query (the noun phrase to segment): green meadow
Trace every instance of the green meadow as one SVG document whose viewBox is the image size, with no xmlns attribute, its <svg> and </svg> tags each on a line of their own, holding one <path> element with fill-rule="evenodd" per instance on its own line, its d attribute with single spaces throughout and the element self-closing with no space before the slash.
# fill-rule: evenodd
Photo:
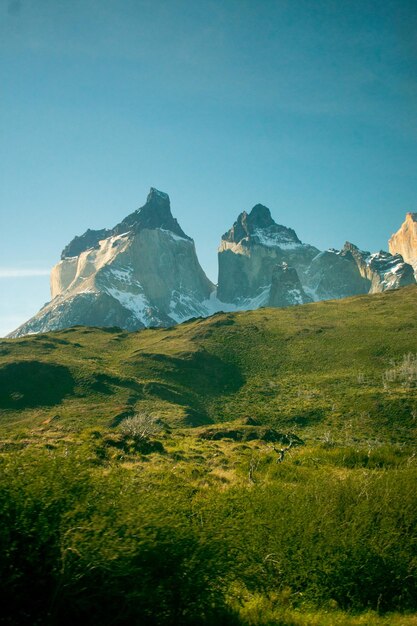
<svg viewBox="0 0 417 626">
<path fill-rule="evenodd" d="M 311 626 L 417 626 L 417 286 L 390 292 L 288 308 L 213 315 L 171 328 L 128 333 L 121 330 L 79 327 L 0 342 L 0 623 L 21 625 L 171 625 Z"/>
</svg>

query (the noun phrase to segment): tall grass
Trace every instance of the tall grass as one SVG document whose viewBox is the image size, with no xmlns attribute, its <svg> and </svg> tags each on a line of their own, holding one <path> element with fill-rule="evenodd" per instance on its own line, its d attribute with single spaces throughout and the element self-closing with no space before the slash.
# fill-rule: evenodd
<svg viewBox="0 0 417 626">
<path fill-rule="evenodd" d="M 4 624 L 72 624 L 78 621 L 87 624 L 217 624 L 250 623 L 246 594 L 295 609 L 305 605 L 380 612 L 417 610 L 417 522 L 416 471 L 413 467 L 384 470 L 355 469 L 342 478 L 292 465 L 290 474 L 303 469 L 303 480 L 285 480 L 291 466 L 279 465 L 274 483 L 226 489 L 196 489 L 183 478 L 162 472 L 127 471 L 115 466 L 93 470 L 78 453 L 23 451 L 0 458 L 0 600 Z"/>
</svg>

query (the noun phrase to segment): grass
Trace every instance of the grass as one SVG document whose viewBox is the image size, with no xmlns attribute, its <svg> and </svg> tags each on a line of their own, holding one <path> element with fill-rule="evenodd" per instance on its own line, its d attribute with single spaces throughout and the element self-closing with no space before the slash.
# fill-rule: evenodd
<svg viewBox="0 0 417 626">
<path fill-rule="evenodd" d="M 0 624 L 52 624 L 236 624 L 241 626 L 374 625 L 412 626 L 417 623 L 417 550 L 416 441 L 417 392 L 414 379 L 417 348 L 417 288 L 411 286 L 397 291 L 285 309 L 264 309 L 191 321 L 174 328 L 127 333 L 118 329 L 78 328 L 0 342 Z"/>
<path fill-rule="evenodd" d="M 417 288 L 412 287 L 369 297 L 359 297 L 286 309 L 267 309 L 235 314 L 219 314 L 205 320 L 192 321 L 170 329 L 148 330 L 131 334 L 115 329 L 76 328 L 14 340 L 3 340 L 0 344 L 0 423 L 5 430 L 48 426 L 55 428 L 74 430 L 96 425 L 113 426 L 136 412 L 150 413 L 173 426 L 195 426 L 250 416 L 263 423 L 282 429 L 298 429 L 311 434 L 349 429 L 360 437 L 402 441 L 413 440 L 416 432 L 417 390 L 390 372 L 417 350 L 416 318 Z"/>
<path fill-rule="evenodd" d="M 260 442 L 206 441 L 189 434 L 161 436 L 163 451 L 144 453 L 127 445 L 106 448 L 111 433 L 85 432 L 76 442 L 48 449 L 32 445 L 0 455 L 0 552 L 1 600 L 3 615 L 18 624 L 116 623 L 175 624 L 360 624 L 412 624 L 416 596 L 417 526 L 415 485 L 417 469 L 405 452 L 393 468 L 387 455 L 388 467 L 364 468 L 361 460 L 357 465 L 337 463 L 320 449 L 295 449 L 293 456 L 278 465 L 273 451 Z M 252 480 L 247 473 L 254 458 L 257 462 Z"/>
</svg>

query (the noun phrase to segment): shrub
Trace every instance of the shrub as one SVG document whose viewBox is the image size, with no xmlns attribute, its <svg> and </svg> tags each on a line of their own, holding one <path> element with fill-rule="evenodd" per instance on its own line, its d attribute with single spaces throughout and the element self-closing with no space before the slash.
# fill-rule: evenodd
<svg viewBox="0 0 417 626">
<path fill-rule="evenodd" d="M 146 413 L 140 413 L 126 419 L 120 424 L 120 429 L 123 434 L 136 440 L 147 440 L 158 435 L 161 431 L 162 427 L 160 423 L 157 419 Z"/>
<path fill-rule="evenodd" d="M 409 353 L 404 355 L 402 361 L 397 363 L 393 362 L 391 368 L 386 370 L 383 375 L 383 382 L 385 386 L 390 383 L 398 382 L 407 387 L 415 387 L 417 383 L 417 354 Z"/>
</svg>

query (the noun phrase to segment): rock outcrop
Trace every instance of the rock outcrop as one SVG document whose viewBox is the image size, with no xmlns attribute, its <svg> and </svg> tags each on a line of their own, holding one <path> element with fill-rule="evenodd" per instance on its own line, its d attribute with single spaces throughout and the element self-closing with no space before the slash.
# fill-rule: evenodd
<svg viewBox="0 0 417 626">
<path fill-rule="evenodd" d="M 406 214 L 406 218 L 399 230 L 389 238 L 389 250 L 393 255 L 400 254 L 406 262 L 413 266 L 415 272 L 417 275 L 417 213 L 410 212 Z"/>
<path fill-rule="evenodd" d="M 61 260 L 51 271 L 51 288 L 52 300 L 37 315 L 15 331 L 11 336 L 58 329 L 78 324 L 105 326 L 120 326 L 131 331 L 148 326 L 168 326 L 196 316 L 207 316 L 211 311 L 210 296 L 215 286 L 208 280 L 198 261 L 193 240 L 185 234 L 171 213 L 169 196 L 152 188 L 144 206 L 131 214 L 111 230 L 88 231 L 80 237 L 76 237 L 63 251 Z"/>
</svg>

